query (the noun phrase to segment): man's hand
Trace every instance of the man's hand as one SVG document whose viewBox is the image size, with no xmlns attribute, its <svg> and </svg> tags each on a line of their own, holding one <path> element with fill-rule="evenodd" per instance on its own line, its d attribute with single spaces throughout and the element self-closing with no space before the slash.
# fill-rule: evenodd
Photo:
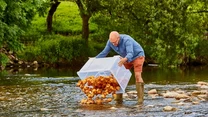
<svg viewBox="0 0 208 117">
<path fill-rule="evenodd" d="M 127 58 L 123 58 L 121 57 L 119 62 L 118 65 L 121 66 L 127 61 Z"/>
</svg>

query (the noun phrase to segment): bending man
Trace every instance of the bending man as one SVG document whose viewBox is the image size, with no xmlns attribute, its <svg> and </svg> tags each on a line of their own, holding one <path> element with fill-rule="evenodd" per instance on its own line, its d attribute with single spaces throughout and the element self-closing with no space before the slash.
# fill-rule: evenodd
<svg viewBox="0 0 208 117">
<path fill-rule="evenodd" d="M 138 99 L 138 103 L 141 104 L 143 103 L 144 91 L 144 84 L 141 73 L 142 73 L 142 70 L 145 57 L 144 51 L 140 44 L 134 40 L 131 36 L 124 34 L 120 34 L 116 31 L 112 31 L 109 36 L 109 40 L 108 40 L 106 45 L 103 51 L 99 53 L 96 57 L 97 58 L 99 58 L 106 57 L 111 50 L 113 50 L 121 56 L 121 58 L 118 64 L 120 66 L 124 65 L 127 69 L 131 69 L 132 67 L 134 68 L 136 83 L 136 87 Z"/>
</svg>

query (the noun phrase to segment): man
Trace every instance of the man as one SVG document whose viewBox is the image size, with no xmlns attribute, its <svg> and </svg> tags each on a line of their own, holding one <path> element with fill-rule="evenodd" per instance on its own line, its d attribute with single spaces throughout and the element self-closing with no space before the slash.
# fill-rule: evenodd
<svg viewBox="0 0 208 117">
<path fill-rule="evenodd" d="M 133 38 L 128 35 L 124 34 L 120 34 L 116 31 L 112 31 L 109 36 L 109 40 L 108 40 L 106 45 L 103 51 L 99 53 L 96 57 L 97 58 L 99 58 L 106 57 L 111 50 L 111 49 L 113 50 L 121 56 L 121 58 L 118 64 L 120 66 L 124 65 L 127 69 L 131 69 L 133 66 L 134 68 L 136 83 L 136 87 L 138 99 L 138 103 L 141 104 L 143 103 L 144 89 L 144 83 L 141 75 L 142 71 L 142 69 L 145 57 L 144 51 L 140 44 L 136 42 Z M 119 97 L 122 98 L 122 95 Z"/>
</svg>

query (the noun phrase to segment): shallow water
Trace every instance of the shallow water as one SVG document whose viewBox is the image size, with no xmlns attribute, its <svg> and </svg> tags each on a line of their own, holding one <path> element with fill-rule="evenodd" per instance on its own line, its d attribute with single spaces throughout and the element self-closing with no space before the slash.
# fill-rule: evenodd
<svg viewBox="0 0 208 117">
<path fill-rule="evenodd" d="M 65 69 L 44 69 L 34 70 L 30 69 L 24 70 L 15 70 L 5 71 L 0 73 L 0 116 L 3 117 L 45 117 L 61 117 L 65 116 L 69 117 L 73 116 L 91 116 L 89 117 L 98 116 L 104 117 L 109 116 L 113 117 L 116 116 L 120 117 L 131 116 L 145 116 L 151 117 L 160 116 L 197 117 L 204 117 L 208 116 L 208 101 L 202 101 L 198 104 L 193 104 L 188 102 L 183 105 L 178 105 L 174 103 L 176 100 L 172 98 L 163 98 L 162 96 L 158 96 L 154 98 L 148 96 L 147 92 L 152 89 L 156 89 L 160 92 L 164 92 L 168 90 L 172 90 L 179 89 L 187 92 L 200 89 L 196 84 L 199 81 L 203 81 L 208 82 L 208 68 L 191 68 L 187 70 L 175 69 L 159 69 L 155 67 L 145 67 L 143 73 L 143 78 L 145 82 L 145 100 L 142 106 L 137 105 L 136 97 L 132 96 L 126 97 L 125 96 L 122 103 L 118 103 L 114 101 L 108 104 L 102 105 L 82 105 L 78 102 L 85 96 L 77 86 L 76 88 L 76 84 L 79 79 L 76 74 L 77 70 Z M 132 77 L 126 89 L 126 92 L 135 91 L 134 78 Z M 166 106 L 171 106 L 177 108 L 177 111 L 165 112 L 164 113 L 163 109 Z"/>
</svg>

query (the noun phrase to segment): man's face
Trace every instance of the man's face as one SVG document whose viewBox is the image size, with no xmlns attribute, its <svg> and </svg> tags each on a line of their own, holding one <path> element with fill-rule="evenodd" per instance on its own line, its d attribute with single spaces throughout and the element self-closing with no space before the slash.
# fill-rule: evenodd
<svg viewBox="0 0 208 117">
<path fill-rule="evenodd" d="M 110 36 L 110 41 L 114 46 L 118 46 L 119 40 L 120 38 L 116 36 L 112 36 L 111 38 Z"/>
</svg>

